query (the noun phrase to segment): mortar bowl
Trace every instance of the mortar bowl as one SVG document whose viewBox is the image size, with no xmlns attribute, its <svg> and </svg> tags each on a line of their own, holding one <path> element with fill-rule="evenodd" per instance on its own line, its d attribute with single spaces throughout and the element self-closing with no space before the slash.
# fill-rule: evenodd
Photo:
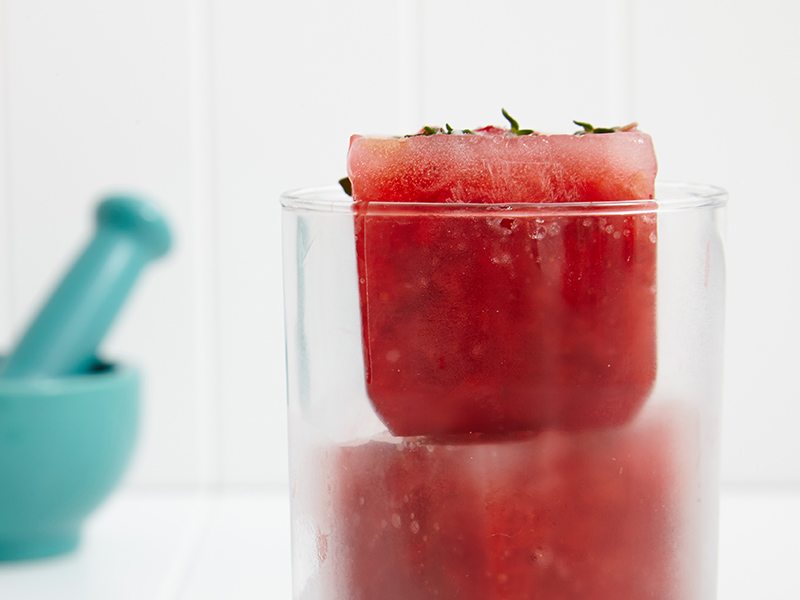
<svg viewBox="0 0 800 600">
<path fill-rule="evenodd" d="M 111 363 L 98 363 L 88 374 L 55 378 L 0 379 L 0 561 L 21 560 L 53 556 L 73 551 L 78 545 L 83 522 L 111 492 L 122 477 L 133 451 L 138 427 L 140 376 L 135 369 Z"/>
</svg>

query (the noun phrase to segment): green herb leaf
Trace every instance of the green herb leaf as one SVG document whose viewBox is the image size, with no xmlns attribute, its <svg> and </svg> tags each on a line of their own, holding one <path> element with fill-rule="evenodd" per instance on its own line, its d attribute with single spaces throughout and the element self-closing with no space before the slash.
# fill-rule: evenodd
<svg viewBox="0 0 800 600">
<path fill-rule="evenodd" d="M 509 122 L 511 131 L 516 134 L 519 130 L 519 125 L 517 121 L 512 117 L 510 115 L 505 108 L 502 108 L 501 111 L 504 118 Z"/>
<path fill-rule="evenodd" d="M 433 135 L 441 132 L 441 128 L 438 128 L 430 126 L 424 126 L 421 133 L 426 136 L 431 135 Z"/>
<path fill-rule="evenodd" d="M 529 129 L 520 129 L 519 124 L 506 110 L 507 109 L 502 108 L 501 111 L 503 115 L 508 121 L 510 125 L 510 129 L 513 134 L 518 135 L 529 135 L 536 134 L 535 130 Z"/>
<path fill-rule="evenodd" d="M 339 184 L 348 196 L 352 197 L 352 185 L 351 181 L 348 177 L 344 177 L 338 181 Z"/>
<path fill-rule="evenodd" d="M 450 125 L 449 123 L 445 123 L 445 127 L 447 135 L 448 134 L 452 134 L 454 130 Z"/>
<path fill-rule="evenodd" d="M 576 131 L 574 135 L 597 134 L 605 134 L 617 132 L 622 132 L 634 130 L 637 128 L 638 124 L 635 122 L 620 126 L 608 127 L 595 127 L 589 123 L 574 120 L 573 123 L 583 128 L 582 130 Z"/>
<path fill-rule="evenodd" d="M 466 134 L 470 135 L 474 133 L 472 130 L 468 129 L 465 129 L 461 130 L 462 134 Z"/>
</svg>

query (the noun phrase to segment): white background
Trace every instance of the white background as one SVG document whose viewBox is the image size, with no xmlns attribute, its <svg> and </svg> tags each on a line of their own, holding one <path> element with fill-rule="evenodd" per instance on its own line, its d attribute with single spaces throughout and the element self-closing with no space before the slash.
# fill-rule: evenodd
<svg viewBox="0 0 800 600">
<path fill-rule="evenodd" d="M 0 347 L 6 347 L 91 230 L 91 207 L 100 194 L 113 188 L 140 191 L 157 200 L 171 216 L 180 242 L 173 255 L 147 275 L 106 348 L 143 366 L 147 375 L 145 424 L 128 486 L 285 486 L 286 456 L 279 192 L 287 188 L 333 182 L 344 174 L 348 134 L 410 132 L 425 123 L 448 122 L 468 127 L 499 121 L 499 108 L 504 105 L 528 127 L 570 132 L 572 118 L 610 124 L 636 120 L 655 137 L 662 179 L 701 181 L 721 185 L 731 192 L 728 226 L 729 288 L 723 454 L 724 482 L 730 486 L 792 486 L 800 483 L 800 387 L 798 237 L 800 223 L 800 3 L 790 0 L 729 1 L 693 0 L 591 0 L 562 2 L 438 0 L 268 2 L 264 0 L 0 0 Z"/>
</svg>

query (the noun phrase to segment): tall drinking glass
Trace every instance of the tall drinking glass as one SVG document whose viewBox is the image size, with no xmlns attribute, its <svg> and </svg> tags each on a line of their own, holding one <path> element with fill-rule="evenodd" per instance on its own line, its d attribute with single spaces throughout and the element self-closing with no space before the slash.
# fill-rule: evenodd
<svg viewBox="0 0 800 600">
<path fill-rule="evenodd" d="M 355 203 L 339 189 L 323 188 L 286 193 L 282 198 L 291 473 L 293 597 L 305 600 L 620 600 L 708 600 L 716 596 L 719 413 L 724 299 L 724 260 L 721 230 L 726 193 L 709 185 L 657 185 L 657 199 L 586 203 L 469 204 Z"/>
</svg>

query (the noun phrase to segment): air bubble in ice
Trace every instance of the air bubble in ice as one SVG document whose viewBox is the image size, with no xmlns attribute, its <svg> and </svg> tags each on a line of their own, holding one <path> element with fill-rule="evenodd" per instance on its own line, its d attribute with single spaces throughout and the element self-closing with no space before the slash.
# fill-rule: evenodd
<svg viewBox="0 0 800 600">
<path fill-rule="evenodd" d="M 393 513 L 391 517 L 391 521 L 392 525 L 396 528 L 400 528 L 402 523 L 402 520 L 400 515 L 396 513 Z"/>
<path fill-rule="evenodd" d="M 324 534 L 319 531 L 317 538 L 317 557 L 320 563 L 324 563 L 327 558 L 328 554 L 328 534 Z"/>
<path fill-rule="evenodd" d="M 649 239 L 651 243 L 655 244 L 657 240 L 657 237 L 655 232 L 651 232 L 649 235 Z"/>
<path fill-rule="evenodd" d="M 492 218 L 487 221 L 489 225 L 497 230 L 504 235 L 509 235 L 513 232 L 511 231 L 517 226 L 513 219 L 503 218 L 504 219 L 496 218 Z"/>
<path fill-rule="evenodd" d="M 531 235 L 531 238 L 537 240 L 542 240 L 546 237 L 547 233 L 546 229 L 542 226 L 538 226 Z"/>
<path fill-rule="evenodd" d="M 544 567 L 549 566 L 553 561 L 553 555 L 551 551 L 547 549 L 539 547 L 535 549 L 531 554 L 531 559 L 535 562 L 539 564 Z"/>
<path fill-rule="evenodd" d="M 518 222 L 514 219 L 504 218 L 499 221 L 499 225 L 504 228 L 510 230 L 515 230 L 518 226 Z"/>
<path fill-rule="evenodd" d="M 499 255 L 492 256 L 491 261 L 492 263 L 506 265 L 511 263 L 511 255 L 507 253 L 503 253 Z"/>
<path fill-rule="evenodd" d="M 409 528 L 412 533 L 416 535 L 420 530 L 420 526 L 419 522 L 415 521 L 411 521 Z"/>
</svg>

